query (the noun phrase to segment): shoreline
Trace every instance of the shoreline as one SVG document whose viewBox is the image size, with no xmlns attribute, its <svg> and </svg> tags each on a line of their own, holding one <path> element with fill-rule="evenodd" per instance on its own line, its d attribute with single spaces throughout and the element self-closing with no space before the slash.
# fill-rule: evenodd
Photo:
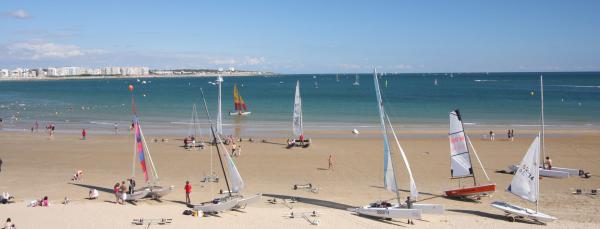
<svg viewBox="0 0 600 229">
<path fill-rule="evenodd" d="M 200 74 L 178 75 L 144 75 L 110 76 L 68 76 L 46 77 L 27 77 L 29 78 L 19 77 L 20 78 L 12 77 L 0 78 L 0 82 L 5 81 L 11 82 L 18 81 L 42 81 L 65 80 L 76 80 L 99 79 L 134 79 L 138 78 L 142 79 L 163 78 L 196 78 L 213 77 L 217 77 L 220 74 L 211 74 Z M 275 73 L 266 72 L 260 74 L 256 72 L 241 72 L 239 73 L 225 73 L 220 75 L 223 77 L 242 77 L 265 76 L 271 76 L 279 74 Z"/>
</svg>

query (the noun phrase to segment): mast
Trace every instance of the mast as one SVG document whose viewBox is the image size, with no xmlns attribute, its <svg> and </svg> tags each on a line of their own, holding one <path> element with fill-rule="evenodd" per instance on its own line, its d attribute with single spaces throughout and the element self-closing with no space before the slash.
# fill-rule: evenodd
<svg viewBox="0 0 600 229">
<path fill-rule="evenodd" d="M 383 103 L 381 96 L 380 89 L 376 69 L 374 69 L 373 78 L 374 76 L 374 83 L 378 105 L 378 108 L 380 116 L 380 120 L 381 128 L 384 140 L 384 186 L 390 185 L 386 174 L 388 165 L 391 166 L 393 179 L 391 180 L 393 183 L 393 187 L 385 187 L 390 191 L 392 191 L 387 188 L 393 188 L 396 194 L 397 200 L 399 205 L 401 205 L 401 201 L 399 191 L 397 186 L 397 182 L 394 163 L 392 159 L 389 144 L 387 128 L 385 122 L 385 113 Z"/>
<path fill-rule="evenodd" d="M 477 153 L 472 143 L 471 142 L 469 137 L 465 134 L 467 142 L 469 143 L 469 145 L 473 151 L 474 154 L 480 165 L 485 176 L 488 181 L 490 181 L 490 179 L 486 172 L 480 159 L 479 158 Z"/>
<path fill-rule="evenodd" d="M 223 79 L 220 74 L 218 77 L 216 81 L 218 85 L 218 94 L 217 121 L 217 132 L 219 136 L 219 139 L 222 134 L 223 134 L 222 129 L 222 107 L 221 103 L 222 99 L 221 95 L 222 93 L 222 85 Z"/>
<path fill-rule="evenodd" d="M 220 135 L 217 142 L 217 136 L 213 127 L 209 112 L 208 111 L 207 105 L 202 88 L 200 88 L 204 104 L 205 110 L 207 114 L 211 128 L 211 132 L 213 136 L 213 141 L 215 142 L 218 155 L 222 170 L 226 182 L 227 190 L 228 188 L 228 193 L 230 197 L 232 196 L 227 174 L 225 171 L 224 166 L 218 144 L 222 142 L 221 141 Z M 219 84 L 219 92 L 220 90 L 220 82 Z"/>
<path fill-rule="evenodd" d="M 540 85 L 541 91 L 540 95 L 541 103 L 541 143 L 540 147 L 541 147 L 542 156 L 541 160 L 542 160 L 546 157 L 545 148 L 545 132 L 544 113 L 544 94 L 543 77 L 544 76 L 540 75 Z M 545 165 L 544 167 L 542 162 L 542 165 L 545 169 Z"/>
<path fill-rule="evenodd" d="M 467 145 L 467 152 L 469 155 L 469 161 L 471 168 L 473 181 L 475 187 L 477 184 L 475 174 L 472 163 L 470 155 L 469 147 Z M 462 117 L 458 109 L 455 109 L 456 113 L 461 124 L 463 134 L 465 137 L 465 141 L 467 141 L 467 135 L 464 128 L 464 124 L 462 120 Z"/>
</svg>

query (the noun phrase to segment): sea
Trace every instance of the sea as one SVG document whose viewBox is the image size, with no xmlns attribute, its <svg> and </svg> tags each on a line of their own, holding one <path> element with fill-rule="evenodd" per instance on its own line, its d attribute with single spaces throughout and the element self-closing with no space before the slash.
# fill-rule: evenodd
<svg viewBox="0 0 600 229">
<path fill-rule="evenodd" d="M 528 129 L 538 128 L 540 121 L 541 99 L 540 76 L 543 76 L 545 121 L 547 129 L 600 129 L 600 72 L 547 72 L 543 73 L 421 73 L 403 74 L 381 73 L 379 77 L 385 109 L 395 126 L 400 129 L 439 130 L 448 129 L 448 112 L 459 108 L 466 128 L 481 129 L 499 128 Z M 59 132 L 80 132 L 83 127 L 90 133 L 113 133 L 115 124 L 125 133 L 133 117 L 131 104 L 133 95 L 138 116 L 147 133 L 170 135 L 185 135 L 194 132 L 208 135 L 210 120 L 215 121 L 217 112 L 217 87 L 214 83 L 216 77 L 173 77 L 156 78 L 119 78 L 12 81 L 0 81 L 0 113 L 5 131 L 28 131 L 37 120 L 40 130 L 52 122 Z M 296 81 L 300 83 L 305 131 L 334 130 L 376 130 L 380 127 L 372 73 L 357 74 L 305 74 L 240 77 L 225 77 L 222 86 L 222 105 L 224 133 L 238 136 L 253 135 L 291 136 L 293 104 Z M 251 114 L 243 117 L 230 116 L 228 112 L 233 110 L 233 88 L 236 84 Z M 192 114 L 195 103 L 197 115 L 195 121 Z M 201 89 L 207 102 L 206 109 L 203 102 Z M 133 93 L 128 90 L 129 84 L 134 86 Z"/>
</svg>

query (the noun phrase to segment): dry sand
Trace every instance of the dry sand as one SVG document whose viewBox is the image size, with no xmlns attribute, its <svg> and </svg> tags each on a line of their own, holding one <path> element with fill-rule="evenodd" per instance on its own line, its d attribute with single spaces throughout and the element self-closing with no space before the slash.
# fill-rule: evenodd
<svg viewBox="0 0 600 229">
<path fill-rule="evenodd" d="M 381 221 L 356 216 L 344 209 L 365 204 L 375 200 L 390 199 L 396 196 L 382 189 L 382 140 L 375 138 L 356 138 L 349 135 L 345 138 L 313 139 L 313 145 L 306 149 L 285 149 L 284 139 L 268 139 L 269 143 L 255 142 L 242 142 L 242 155 L 235 160 L 246 184 L 245 194 L 261 193 L 265 195 L 262 201 L 243 210 L 223 213 L 216 217 L 199 218 L 181 215 L 185 208 L 183 186 L 187 179 L 193 184 L 192 202 L 209 201 L 221 189 L 225 189 L 225 183 L 209 184 L 199 182 L 203 176 L 211 171 L 211 150 L 186 151 L 181 147 L 182 143 L 171 137 L 169 142 L 148 143 L 158 170 L 161 185 L 175 185 L 175 192 L 167 196 L 160 202 L 149 200 L 140 201 L 137 205 L 116 206 L 111 190 L 115 182 L 124 180 L 131 175 L 133 140 L 129 135 L 90 135 L 84 142 L 76 135 L 57 135 L 50 139 L 47 135 L 10 132 L 0 132 L 0 157 L 4 162 L 0 176 L 0 192 L 6 191 L 17 197 L 17 204 L 0 205 L 0 221 L 10 216 L 19 228 L 132 228 L 131 220 L 135 218 L 174 218 L 171 225 L 151 227 L 177 228 L 206 227 L 218 226 L 224 228 L 313 228 L 305 219 L 290 219 L 283 217 L 293 211 L 297 214 L 316 210 L 321 213 L 319 228 L 395 228 L 400 227 L 425 228 L 530 228 L 533 224 L 508 222 L 502 213 L 489 206 L 492 201 L 501 200 L 532 208 L 533 204 L 523 201 L 504 191 L 513 176 L 493 172 L 521 160 L 531 142 L 532 138 L 518 138 L 513 143 L 500 138 L 495 142 L 479 139 L 483 132 L 471 133 L 473 142 L 492 181 L 497 184 L 498 190 L 493 196 L 482 199 L 480 203 L 451 200 L 442 197 L 443 190 L 457 186 L 457 181 L 449 181 L 448 143 L 446 137 L 400 139 L 410 161 L 422 202 L 444 204 L 447 212 L 441 216 L 426 215 L 413 226 L 401 221 Z M 594 176 L 588 179 L 576 177 L 565 179 L 544 178 L 541 182 L 541 211 L 560 219 L 548 224 L 546 228 L 600 228 L 600 197 L 571 195 L 574 188 L 591 189 L 600 187 L 600 178 Z M 546 147 L 556 166 L 585 169 L 595 175 L 600 174 L 599 133 L 591 131 L 555 131 L 561 136 L 546 138 Z M 298 197 L 303 203 L 292 204 L 292 210 L 282 204 L 272 205 L 265 201 L 273 196 L 284 197 Z M 408 180 L 403 163 L 398 155 L 394 155 L 397 167 L 397 175 L 401 188 L 408 187 Z M 50 197 L 53 206 L 45 208 L 28 208 L 24 202 L 46 196 Z M 310 182 L 321 190 L 317 194 L 304 190 L 292 190 L 292 185 Z M 84 179 L 76 184 L 70 184 L 70 178 L 77 169 L 84 169 Z M 100 200 L 86 200 L 90 186 L 100 190 Z M 217 157 L 213 150 L 213 170 L 222 177 Z M 327 159 L 330 153 L 334 156 L 335 170 L 327 170 Z M 479 166 L 475 166 L 479 182 L 486 182 Z M 138 165 L 136 174 L 139 187 L 143 179 Z M 65 196 L 74 201 L 67 205 L 59 204 Z M 148 141 L 154 136 L 145 136 Z"/>
</svg>

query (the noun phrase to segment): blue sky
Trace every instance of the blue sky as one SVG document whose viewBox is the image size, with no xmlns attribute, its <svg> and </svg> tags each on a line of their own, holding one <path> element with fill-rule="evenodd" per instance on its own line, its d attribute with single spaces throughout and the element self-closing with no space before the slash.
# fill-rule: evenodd
<svg viewBox="0 0 600 229">
<path fill-rule="evenodd" d="M 290 73 L 371 72 L 374 66 L 385 72 L 555 71 L 600 71 L 600 1 L 332 1 L 134 1 L 32 1 L 0 0 L 0 68 L 62 66 L 67 65 L 97 67 L 108 66 L 141 65 L 156 68 L 198 68 L 235 67 L 239 69 L 262 70 Z"/>
</svg>

